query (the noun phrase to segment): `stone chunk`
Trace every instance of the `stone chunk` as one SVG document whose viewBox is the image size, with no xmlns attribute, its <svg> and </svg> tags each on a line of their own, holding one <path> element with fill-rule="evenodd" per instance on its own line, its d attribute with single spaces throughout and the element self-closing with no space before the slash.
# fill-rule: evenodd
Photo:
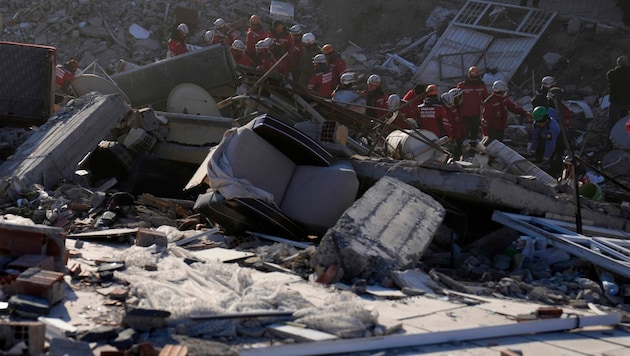
<svg viewBox="0 0 630 356">
<path fill-rule="evenodd" d="M 329 229 L 322 239 L 313 260 L 314 265 L 326 266 L 339 265 L 343 272 L 343 279 L 350 281 L 355 278 L 371 279 L 377 281 L 382 280 L 391 270 L 411 268 L 421 258 L 445 216 L 445 209 L 430 196 L 411 186 L 391 177 L 382 178 L 348 209 L 344 213 L 335 226 Z"/>
</svg>

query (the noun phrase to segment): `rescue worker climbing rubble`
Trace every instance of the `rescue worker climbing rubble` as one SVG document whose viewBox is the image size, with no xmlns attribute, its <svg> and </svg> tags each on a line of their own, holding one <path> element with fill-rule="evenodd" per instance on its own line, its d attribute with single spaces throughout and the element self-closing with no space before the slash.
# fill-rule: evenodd
<svg viewBox="0 0 630 356">
<path fill-rule="evenodd" d="M 214 30 L 216 31 L 217 37 L 219 37 L 221 43 L 228 45 L 232 43 L 240 37 L 240 33 L 229 26 L 227 24 L 223 18 L 217 18 L 213 23 Z"/>
<path fill-rule="evenodd" d="M 258 41 L 265 39 L 268 35 L 260 23 L 260 19 L 258 15 L 252 15 L 249 20 L 249 27 L 247 31 L 245 45 L 246 43 L 246 54 L 251 58 L 256 58 L 256 45 Z"/>
<path fill-rule="evenodd" d="M 340 82 L 331 95 L 333 101 L 337 102 L 340 105 L 358 113 L 365 114 L 365 99 L 357 89 L 356 91 L 355 84 L 358 78 L 354 72 L 345 72 L 340 77 Z"/>
<path fill-rule="evenodd" d="M 256 63 L 256 68 L 260 73 L 264 73 L 271 69 L 276 62 L 275 58 L 269 50 L 273 42 L 271 38 L 268 37 L 258 41 L 255 46 L 256 54 L 255 65 Z"/>
<path fill-rule="evenodd" d="M 313 73 L 311 77 L 307 86 L 308 89 L 314 92 L 319 96 L 325 98 L 330 98 L 333 91 L 332 80 L 332 73 L 326 62 L 326 57 L 322 54 L 318 54 L 313 57 L 312 61 L 314 68 Z"/>
<path fill-rule="evenodd" d="M 303 29 L 302 25 L 297 24 L 292 26 L 289 30 L 292 38 L 292 46 L 290 47 L 287 62 L 288 71 L 291 75 L 291 80 L 297 81 L 299 77 L 300 63 L 304 49 L 304 44 L 302 41 Z"/>
<path fill-rule="evenodd" d="M 376 74 L 371 74 L 367 80 L 367 88 L 360 94 L 365 97 L 366 105 L 366 115 L 374 118 L 378 118 L 382 117 L 388 113 L 387 106 L 387 102 L 388 96 L 383 91 L 381 84 L 381 77 Z"/>
<path fill-rule="evenodd" d="M 563 141 L 560 136 L 561 132 L 560 126 L 558 122 L 558 113 L 555 109 L 542 106 L 537 106 L 532 113 L 533 119 L 531 141 L 528 148 L 530 152 L 534 154 L 534 162 L 539 164 L 540 168 L 544 170 L 552 176 L 557 178 L 562 174 L 564 147 Z"/>
<path fill-rule="evenodd" d="M 493 83 L 493 90 L 490 96 L 483 101 L 481 127 L 483 136 L 488 138 L 487 144 L 495 140 L 503 141 L 504 137 L 504 131 L 507 126 L 508 111 L 526 117 L 531 118 L 531 114 L 515 103 L 511 99 L 507 97 L 508 86 L 503 80 L 498 80 Z"/>
<path fill-rule="evenodd" d="M 306 87 L 310 79 L 313 72 L 312 58 L 316 55 L 320 53 L 320 49 L 316 41 L 316 36 L 312 33 L 309 32 L 302 35 L 302 42 L 304 46 L 303 49 L 298 72 L 299 72 L 298 78 L 295 78 L 299 85 Z"/>
<path fill-rule="evenodd" d="M 330 44 L 325 44 L 322 48 L 322 52 L 326 57 L 328 65 L 333 75 L 333 88 L 336 88 L 339 83 L 340 78 L 341 74 L 346 71 L 346 62 L 343 58 L 339 53 L 335 51 L 334 47 Z"/>
<path fill-rule="evenodd" d="M 230 51 L 237 65 L 238 66 L 246 68 L 254 68 L 254 62 L 246 53 L 246 47 L 243 41 L 237 39 L 231 44 Z"/>
<path fill-rule="evenodd" d="M 447 93 L 442 94 L 441 98 L 446 107 L 447 117 L 451 127 L 451 143 L 454 148 L 452 152 L 453 154 L 453 159 L 457 161 L 461 160 L 463 151 L 463 141 L 466 137 L 466 131 L 460 109 L 462 104 L 463 94 L 462 90 L 458 88 L 451 88 Z"/>
<path fill-rule="evenodd" d="M 293 45 L 293 39 L 289 31 L 286 27 L 282 22 L 278 20 L 274 20 L 269 36 L 274 40 L 274 44 L 271 50 L 275 57 L 279 58 L 283 55 L 288 52 Z"/>
<path fill-rule="evenodd" d="M 571 113 L 567 106 L 560 100 L 553 100 L 553 95 L 551 90 L 555 88 L 559 91 L 555 78 L 551 76 L 546 76 L 542 78 L 540 88 L 536 91 L 536 95 L 532 98 L 531 103 L 534 108 L 539 106 L 555 108 L 563 119 L 566 128 L 571 128 Z M 560 108 L 556 108 L 556 102 L 559 107 Z"/>
<path fill-rule="evenodd" d="M 184 54 L 188 52 L 187 45 L 187 37 L 189 33 L 189 27 L 184 23 L 180 23 L 172 33 L 168 41 L 168 47 L 167 58 L 173 57 L 179 55 Z"/>
</svg>

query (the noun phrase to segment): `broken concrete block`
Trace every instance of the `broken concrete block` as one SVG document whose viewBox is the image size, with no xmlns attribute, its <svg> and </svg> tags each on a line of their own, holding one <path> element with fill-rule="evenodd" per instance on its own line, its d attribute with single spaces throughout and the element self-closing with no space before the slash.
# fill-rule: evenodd
<svg viewBox="0 0 630 356">
<path fill-rule="evenodd" d="M 68 339 L 57 338 L 53 338 L 50 343 L 49 355 L 53 356 L 76 355 L 89 355 L 93 354 L 89 344 L 86 342 L 77 341 L 73 341 Z"/>
<path fill-rule="evenodd" d="M 36 267 L 41 269 L 50 271 L 54 270 L 54 260 L 52 256 L 36 255 L 31 254 L 27 254 L 19 257 L 13 261 L 8 264 L 8 267 L 24 271 L 32 267 Z"/>
<path fill-rule="evenodd" d="M 171 313 L 167 311 L 135 308 L 131 308 L 126 311 L 123 321 L 124 324 L 129 327 L 137 330 L 146 331 L 163 326 L 165 319 L 169 317 Z"/>
<path fill-rule="evenodd" d="M 135 241 L 136 246 L 148 247 L 152 245 L 163 246 L 167 246 L 168 242 L 167 236 L 164 232 L 153 230 L 145 228 L 140 228 L 137 233 Z"/>
<path fill-rule="evenodd" d="M 9 348 L 20 343 L 26 344 L 28 348 L 25 354 L 34 355 L 43 355 L 45 343 L 45 334 L 46 326 L 40 322 L 4 322 L 0 322 L 0 346 L 3 348 Z M 4 350 L 0 349 L 0 353 Z"/>
<path fill-rule="evenodd" d="M 34 296 L 18 294 L 10 297 L 9 302 L 9 307 L 12 313 L 22 317 L 34 319 L 42 315 L 47 315 L 50 310 L 50 305 L 46 299 Z"/>
<path fill-rule="evenodd" d="M 63 274 L 58 272 L 50 271 L 35 267 L 31 267 L 19 275 L 16 281 L 16 287 L 17 293 L 29 295 L 45 299 L 51 306 L 63 300 L 64 296 L 65 283 L 63 279 Z"/>
<path fill-rule="evenodd" d="M 383 177 L 349 208 L 344 213 L 335 225 L 324 235 L 312 262 L 323 266 L 338 265 L 343 269 L 343 278 L 347 280 L 357 278 L 381 280 L 392 270 L 412 267 L 422 256 L 444 218 L 445 214 L 444 208 L 430 196 L 411 186 L 391 177 Z"/>
<path fill-rule="evenodd" d="M 0 177 L 17 177 L 27 186 L 38 183 L 48 188 L 57 185 L 60 180 L 72 178 L 79 162 L 103 140 L 107 138 L 108 134 L 130 112 L 130 108 L 119 95 L 103 95 L 90 93 L 69 103 L 65 111 L 51 118 L 23 143 L 12 156 L 0 165 Z"/>
<path fill-rule="evenodd" d="M 80 333 L 79 334 L 77 340 L 85 342 L 95 342 L 108 341 L 114 339 L 119 335 L 115 327 L 107 326 L 98 326 L 94 328 Z"/>
</svg>

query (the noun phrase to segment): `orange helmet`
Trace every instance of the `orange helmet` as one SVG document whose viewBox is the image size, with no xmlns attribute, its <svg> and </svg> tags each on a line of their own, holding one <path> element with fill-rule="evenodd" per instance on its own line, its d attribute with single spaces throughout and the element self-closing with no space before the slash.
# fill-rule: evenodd
<svg viewBox="0 0 630 356">
<path fill-rule="evenodd" d="M 438 86 L 433 84 L 431 84 L 426 87 L 426 94 L 430 96 L 434 96 L 433 95 L 437 96 L 438 94 Z"/>
<path fill-rule="evenodd" d="M 480 76 L 479 68 L 475 66 L 471 66 L 468 70 L 468 78 L 475 78 Z"/>
<path fill-rule="evenodd" d="M 249 23 L 252 25 L 258 25 L 260 23 L 260 19 L 258 15 L 252 15 L 249 20 Z"/>
<path fill-rule="evenodd" d="M 334 49 L 332 45 L 330 44 L 325 44 L 322 48 L 322 53 L 326 55 L 328 55 L 334 52 Z"/>
</svg>

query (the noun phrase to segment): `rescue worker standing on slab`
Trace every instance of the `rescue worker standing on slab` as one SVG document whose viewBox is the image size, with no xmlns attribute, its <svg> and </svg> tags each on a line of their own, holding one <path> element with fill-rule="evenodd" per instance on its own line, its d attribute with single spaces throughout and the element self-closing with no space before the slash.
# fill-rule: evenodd
<svg viewBox="0 0 630 356">
<path fill-rule="evenodd" d="M 446 107 L 447 117 L 451 127 L 451 143 L 454 148 L 452 152 L 453 154 L 453 159 L 457 161 L 461 160 L 463 151 L 463 141 L 466 137 L 466 131 L 460 109 L 462 104 L 463 92 L 458 88 L 451 88 L 447 93 L 442 94 L 441 98 Z"/>
<path fill-rule="evenodd" d="M 563 164 L 564 145 L 561 136 L 561 129 L 558 121 L 556 109 L 539 106 L 532 111 L 533 121 L 532 135 L 529 149 L 534 155 L 534 162 L 539 164 L 540 168 L 544 170 L 552 176 L 557 178 L 562 174 Z"/>
<path fill-rule="evenodd" d="M 336 52 L 334 48 L 331 44 L 325 44 L 322 48 L 322 52 L 326 57 L 328 65 L 333 75 L 333 88 L 336 88 L 339 83 L 340 77 L 346 70 L 346 62 L 339 53 Z"/>
<path fill-rule="evenodd" d="M 179 55 L 187 53 L 188 51 L 186 42 L 189 31 L 188 25 L 184 23 L 180 23 L 172 33 L 168 41 L 168 47 L 167 58 L 173 57 Z"/>
<path fill-rule="evenodd" d="M 440 99 L 438 95 L 438 89 L 437 85 L 431 84 L 426 87 L 426 97 L 421 105 L 419 105 L 418 118 L 418 127 L 421 129 L 428 130 L 436 134 L 438 138 L 445 136 L 451 136 L 452 132 L 445 105 Z"/>
<path fill-rule="evenodd" d="M 463 105 L 461 109 L 461 112 L 467 132 L 467 138 L 473 141 L 477 141 L 479 139 L 479 135 L 481 115 L 481 110 L 483 102 L 488 96 L 488 90 L 481 77 L 479 68 L 475 66 L 471 66 L 468 70 L 467 79 L 458 83 L 456 87 L 462 90 L 463 94 Z"/>
<path fill-rule="evenodd" d="M 246 48 L 246 54 L 251 58 L 256 58 L 256 43 L 261 40 L 262 40 L 269 36 L 260 23 L 260 19 L 258 15 L 252 15 L 249 20 L 249 27 L 246 36 L 246 42 L 245 40 Z"/>
<path fill-rule="evenodd" d="M 488 137 L 487 144 L 495 140 L 503 141 L 504 137 L 504 131 L 507 126 L 507 121 L 508 111 L 523 116 L 531 117 L 530 114 L 507 97 L 508 86 L 503 80 L 498 80 L 493 83 L 493 90 L 490 96 L 483 102 L 481 126 L 483 136 Z"/>
<path fill-rule="evenodd" d="M 365 97 L 366 105 L 366 110 L 365 114 L 373 118 L 378 118 L 382 117 L 388 113 L 387 101 L 388 97 L 383 91 L 381 84 L 381 77 L 376 74 L 371 74 L 367 80 L 367 88 L 360 94 Z"/>
<path fill-rule="evenodd" d="M 307 86 L 308 89 L 314 92 L 319 96 L 325 98 L 331 98 L 331 95 L 334 88 L 332 86 L 332 73 L 329 68 L 327 64 L 325 55 L 321 54 L 317 54 L 317 55 L 313 57 L 312 61 L 314 68 L 313 73 L 309 82 Z"/>
<path fill-rule="evenodd" d="M 610 132 L 617 121 L 627 114 L 630 109 L 630 57 L 626 56 L 619 56 L 616 61 L 617 65 L 606 73 L 606 77 L 609 83 L 609 97 L 610 105 L 608 115 L 608 131 Z"/>
</svg>

